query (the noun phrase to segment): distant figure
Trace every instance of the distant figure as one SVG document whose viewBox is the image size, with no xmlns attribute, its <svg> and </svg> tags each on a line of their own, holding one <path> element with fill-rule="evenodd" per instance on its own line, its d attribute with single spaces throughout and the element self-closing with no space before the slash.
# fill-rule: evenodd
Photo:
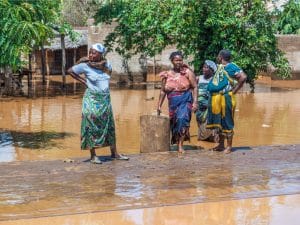
<svg viewBox="0 0 300 225">
<path fill-rule="evenodd" d="M 235 64 L 231 62 L 231 55 L 230 51 L 226 50 L 221 50 L 218 55 L 217 59 L 219 63 L 217 70 L 211 81 L 209 82 L 208 87 L 211 96 L 208 103 L 208 113 L 207 128 L 216 129 L 220 130 L 219 142 L 218 146 L 212 149 L 216 151 L 224 151 L 224 153 L 231 153 L 232 149 L 232 144 L 234 132 L 234 115 L 236 103 L 235 95 L 240 89 L 243 85 L 247 78 L 247 75 Z M 225 149 L 224 142 L 227 138 L 227 145 Z"/>
<path fill-rule="evenodd" d="M 84 84 L 87 88 L 83 97 L 82 110 L 81 133 L 81 150 L 90 150 L 91 156 L 90 163 L 101 164 L 102 162 L 96 155 L 95 148 L 110 146 L 111 156 L 113 159 L 128 160 L 129 158 L 118 153 L 117 151 L 116 144 L 115 127 L 110 97 L 109 85 L 110 75 L 112 69 L 110 63 L 107 62 L 104 57 L 105 51 L 105 47 L 101 44 L 94 44 L 89 51 L 89 58 L 81 59 L 80 63 L 69 69 L 68 72 L 73 78 Z M 84 74 L 86 79 L 79 76 L 80 74 Z"/>
<path fill-rule="evenodd" d="M 195 113 L 198 127 L 198 140 L 203 140 L 214 141 L 214 138 L 215 134 L 212 129 L 207 129 L 206 127 L 207 123 L 208 103 L 209 98 L 210 94 L 208 90 L 207 89 L 208 84 L 212 78 L 217 69 L 216 65 L 213 61 L 209 60 L 205 60 L 205 61 L 202 68 L 203 75 L 200 75 L 198 79 L 198 109 Z"/>
<path fill-rule="evenodd" d="M 187 65 L 183 63 L 183 57 L 181 52 L 179 51 L 171 53 L 170 58 L 174 68 L 168 71 L 164 71 L 159 74 L 162 79 L 162 85 L 159 98 L 157 110 L 158 114 L 160 114 L 162 105 L 166 96 L 167 96 L 169 105 L 170 128 L 171 130 L 171 144 L 178 144 L 178 153 L 184 153 L 183 142 L 190 139 L 190 135 L 189 131 L 191 116 L 191 112 L 197 110 L 198 106 L 197 97 L 197 85 L 195 76 L 191 69 Z"/>
</svg>

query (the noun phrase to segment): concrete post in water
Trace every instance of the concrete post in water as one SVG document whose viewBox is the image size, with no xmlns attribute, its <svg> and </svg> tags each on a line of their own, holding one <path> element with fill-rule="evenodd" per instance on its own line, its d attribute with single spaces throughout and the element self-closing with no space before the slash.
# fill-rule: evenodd
<svg viewBox="0 0 300 225">
<path fill-rule="evenodd" d="M 140 153 L 158 152 L 162 152 L 169 151 L 170 149 L 170 122 L 168 117 L 166 116 L 148 115 L 144 115 L 140 117 L 140 127 L 141 131 L 140 144 Z"/>
</svg>

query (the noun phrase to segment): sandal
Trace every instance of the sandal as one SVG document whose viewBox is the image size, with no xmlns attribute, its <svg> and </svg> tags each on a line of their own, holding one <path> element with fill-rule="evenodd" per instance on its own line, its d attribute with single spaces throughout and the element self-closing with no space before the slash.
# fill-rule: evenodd
<svg viewBox="0 0 300 225">
<path fill-rule="evenodd" d="M 99 158 L 95 156 L 96 157 L 94 157 L 89 161 L 93 164 L 102 164 L 102 162 Z"/>
<path fill-rule="evenodd" d="M 230 154 L 232 152 L 231 148 L 226 148 L 224 151 L 225 154 Z"/>
<path fill-rule="evenodd" d="M 126 156 L 119 154 L 121 155 L 116 156 L 118 157 L 114 156 L 112 156 L 110 157 L 114 160 L 123 160 L 128 161 L 129 159 L 130 158 Z"/>
</svg>

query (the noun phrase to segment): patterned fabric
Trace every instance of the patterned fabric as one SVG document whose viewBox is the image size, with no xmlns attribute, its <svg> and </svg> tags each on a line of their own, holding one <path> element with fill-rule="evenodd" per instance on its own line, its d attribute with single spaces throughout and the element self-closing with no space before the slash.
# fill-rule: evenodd
<svg viewBox="0 0 300 225">
<path fill-rule="evenodd" d="M 238 66 L 233 63 L 230 63 L 225 66 L 221 65 L 218 66 L 218 69 L 213 78 L 211 82 L 215 85 L 220 85 L 219 88 L 221 90 L 215 91 L 208 88 L 211 94 L 208 103 L 208 109 L 207 128 L 212 129 L 219 129 L 225 136 L 229 136 L 233 135 L 234 123 L 234 114 L 236 103 L 235 95 L 231 91 L 234 86 L 238 83 L 233 79 L 237 73 L 242 71 Z M 221 84 L 222 79 L 227 79 L 227 85 Z M 223 72 L 217 72 L 222 71 Z"/>
<path fill-rule="evenodd" d="M 198 139 L 201 140 L 205 140 L 212 136 L 212 130 L 210 129 L 206 129 L 207 119 L 207 115 L 208 109 L 207 111 L 209 96 L 210 94 L 207 89 L 208 82 L 213 78 L 205 79 L 203 74 L 199 76 L 198 87 L 198 105 L 199 107 L 197 111 L 195 112 L 196 118 L 198 125 Z"/>
<path fill-rule="evenodd" d="M 104 53 L 106 52 L 106 48 L 100 43 L 95 43 L 97 44 L 93 44 L 91 48 L 103 54 Z"/>
<path fill-rule="evenodd" d="M 211 80 L 208 85 L 207 88 L 209 92 L 214 93 L 223 92 L 223 93 L 227 92 L 231 90 L 233 85 L 234 85 L 234 81 L 228 74 L 224 67 L 225 66 L 221 64 L 217 66 L 219 67 Z"/>
<path fill-rule="evenodd" d="M 81 150 L 87 150 L 96 147 L 101 147 L 110 146 L 116 143 L 115 133 L 115 128 L 113 115 L 112 108 L 110 100 L 110 95 L 109 91 L 97 92 L 87 89 L 85 92 L 83 99 L 82 108 L 81 136 Z"/>
<path fill-rule="evenodd" d="M 210 94 L 208 90 L 207 89 L 208 84 L 211 79 L 212 78 L 206 79 L 205 80 L 204 75 L 200 75 L 199 77 L 198 86 L 198 105 L 199 107 L 197 111 L 196 112 L 197 121 L 200 123 L 205 121 L 207 117 L 203 117 L 205 112 L 207 108 L 209 96 Z"/>
<path fill-rule="evenodd" d="M 171 71 L 165 71 L 160 73 L 160 77 L 162 78 L 166 78 L 165 90 L 168 92 L 173 91 L 185 91 L 189 89 L 190 87 L 190 83 L 187 72 L 188 68 L 189 67 L 184 67 L 182 71 L 181 70 L 180 75 L 178 75 Z"/>
<path fill-rule="evenodd" d="M 216 62 L 214 62 L 210 60 L 205 60 L 204 64 L 205 63 L 210 69 L 213 69 L 211 70 L 215 73 L 217 71 L 217 67 L 215 63 Z"/>
<path fill-rule="evenodd" d="M 192 108 L 192 103 L 193 101 L 192 92 L 190 90 L 183 92 L 179 92 L 175 91 L 168 93 L 167 98 L 168 96 L 169 108 L 170 126 L 172 138 L 171 136 L 171 144 L 177 144 L 180 138 L 180 137 L 184 137 L 184 141 L 188 140 L 189 142 L 190 138 L 189 129 L 190 125 Z"/>
<path fill-rule="evenodd" d="M 217 128 L 218 129 L 224 134 L 222 135 L 231 135 L 233 134 L 234 122 L 234 114 L 236 103 L 235 95 L 230 91 L 231 92 L 223 93 L 225 94 L 219 93 L 214 93 L 210 96 L 208 108 L 207 126 L 205 126 L 209 129 L 213 129 Z"/>
</svg>

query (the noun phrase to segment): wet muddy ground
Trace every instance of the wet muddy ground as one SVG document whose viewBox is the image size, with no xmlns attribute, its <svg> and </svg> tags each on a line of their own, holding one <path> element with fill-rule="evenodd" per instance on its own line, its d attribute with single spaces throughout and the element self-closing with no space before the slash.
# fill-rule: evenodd
<svg viewBox="0 0 300 225">
<path fill-rule="evenodd" d="M 192 150 L 180 156 L 175 152 L 148 154 L 132 154 L 130 161 L 112 161 L 107 157 L 102 158 L 107 161 L 101 165 L 93 165 L 81 158 L 77 159 L 72 163 L 61 160 L 45 161 L 33 161 L 4 163 L 0 164 L 1 175 L 0 179 L 1 185 L 0 198 L 1 202 L 0 221 L 50 216 L 58 216 L 72 214 L 133 209 L 199 203 L 216 202 L 283 195 L 300 195 L 300 145 L 283 145 L 279 146 L 244 148 L 236 148 L 231 155 L 205 150 Z M 232 213 L 240 213 L 238 208 Z M 254 200 L 253 208 L 257 207 Z M 270 211 L 273 205 L 269 205 Z M 299 210 L 299 205 L 295 208 Z"/>
<path fill-rule="evenodd" d="M 238 105 L 235 113 L 236 125 L 234 142 L 235 150 L 230 156 L 206 150 L 216 144 L 196 140 L 197 128 L 194 116 L 191 123 L 191 143 L 185 142 L 187 153 L 179 157 L 176 152 L 153 154 L 139 154 L 140 131 L 139 120 L 140 115 L 151 114 L 155 112 L 159 90 L 154 88 L 155 83 L 129 89 L 117 88 L 113 85 L 111 93 L 116 126 L 118 151 L 131 155 L 130 162 L 112 161 L 106 155 L 110 152 L 105 148 L 96 152 L 106 161 L 103 165 L 92 165 L 86 161 L 89 152 L 80 151 L 79 146 L 82 89 L 78 83 L 68 80 L 68 92 L 64 97 L 59 86 L 60 82 L 54 77 L 48 83 L 48 88 L 40 93 L 36 85 L 36 95 L 33 99 L 21 98 L 0 98 L 0 183 L 0 225 L 39 224 L 74 224 L 78 225 L 109 224 L 151 225 L 155 224 L 233 224 L 240 225 L 281 224 L 296 225 L 300 219 L 300 138 L 300 81 L 276 82 L 261 78 L 257 85 L 255 94 L 250 93 L 246 86 L 238 96 Z M 167 115 L 167 105 L 165 101 L 163 113 Z M 75 159 L 74 163 L 64 162 L 65 159 Z"/>
</svg>

